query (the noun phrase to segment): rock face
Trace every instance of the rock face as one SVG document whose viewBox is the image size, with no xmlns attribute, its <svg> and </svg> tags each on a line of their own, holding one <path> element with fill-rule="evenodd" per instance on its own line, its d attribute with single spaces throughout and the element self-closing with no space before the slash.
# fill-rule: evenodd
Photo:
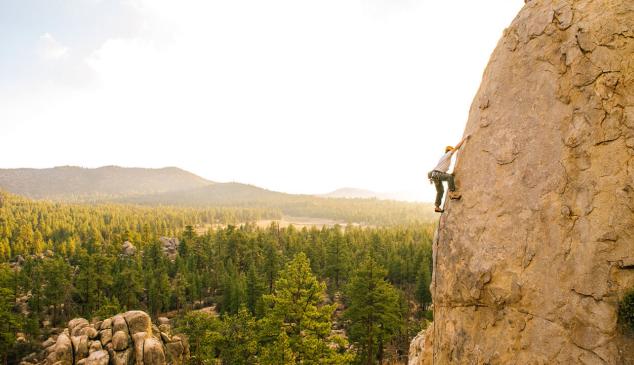
<svg viewBox="0 0 634 365">
<path fill-rule="evenodd" d="M 44 360 L 35 363 L 47 365 L 129 365 L 133 364 L 142 365 L 159 365 L 166 364 L 181 365 L 187 363 L 189 356 L 189 347 L 187 342 L 182 336 L 172 336 L 169 321 L 165 318 L 161 318 L 161 328 L 153 326 L 150 318 L 144 311 L 130 311 L 91 325 L 86 319 L 79 318 L 69 321 L 68 326 L 57 338 L 50 338 L 43 343 L 44 350 L 40 358 Z"/>
<path fill-rule="evenodd" d="M 634 0 L 534 0 L 527 3 L 503 36 L 492 56 L 471 109 L 465 133 L 473 136 L 458 155 L 456 173 L 457 185 L 463 196 L 461 201 L 448 203 L 440 222 L 435 249 L 435 271 L 432 287 L 435 309 L 434 364 L 634 364 L 634 338 L 622 333 L 617 322 L 618 301 L 634 284 L 634 239 Z"/>
</svg>

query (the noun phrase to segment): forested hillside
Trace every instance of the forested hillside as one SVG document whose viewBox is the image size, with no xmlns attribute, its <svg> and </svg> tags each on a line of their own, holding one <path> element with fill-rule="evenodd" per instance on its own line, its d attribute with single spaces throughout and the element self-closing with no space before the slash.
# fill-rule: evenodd
<svg viewBox="0 0 634 365">
<path fill-rule="evenodd" d="M 375 359 L 405 360 L 409 340 L 421 327 L 430 298 L 432 224 L 423 223 L 378 227 L 329 227 L 308 229 L 282 228 L 274 224 L 266 228 L 257 228 L 254 224 L 220 227 L 198 235 L 192 226 L 230 218 L 250 222 L 267 213 L 251 208 L 150 208 L 120 205 L 87 205 L 34 201 L 7 194 L 0 194 L 0 320 L 0 350 L 14 360 L 30 351 L 41 337 L 75 316 L 104 317 L 126 310 L 141 309 L 155 315 L 170 315 L 191 338 L 192 363 L 211 363 L 215 358 L 231 364 L 270 364 L 293 363 L 349 363 Z M 211 305 L 221 317 L 194 309 Z M 17 333 L 23 333 L 24 341 L 15 342 Z"/>
<path fill-rule="evenodd" d="M 370 225 L 387 225 L 411 223 L 431 220 L 434 214 L 430 204 L 372 199 L 355 199 L 318 197 L 309 195 L 298 195 L 288 194 L 266 190 L 250 185 L 235 183 L 218 183 L 213 185 L 182 191 L 161 193 L 139 196 L 133 196 L 116 199 L 117 202 L 151 205 L 195 206 L 200 207 L 240 207 L 257 208 L 275 211 L 290 216 L 324 218 L 338 220 L 348 223 L 356 223 Z"/>
<path fill-rule="evenodd" d="M 33 198 L 67 202 L 108 204 L 119 203 L 152 206 L 196 207 L 209 209 L 242 211 L 246 208 L 257 211 L 266 218 L 278 218 L 285 216 L 320 218 L 365 225 L 383 225 L 406 224 L 433 219 L 434 212 L 429 204 L 403 202 L 390 200 L 333 198 L 281 193 L 246 184 L 236 183 L 215 183 L 178 168 L 147 169 L 110 166 L 93 169 L 66 166 L 49 169 L 0 169 L 0 190 Z M 223 219 L 220 223 L 243 223 L 248 220 Z"/>
</svg>

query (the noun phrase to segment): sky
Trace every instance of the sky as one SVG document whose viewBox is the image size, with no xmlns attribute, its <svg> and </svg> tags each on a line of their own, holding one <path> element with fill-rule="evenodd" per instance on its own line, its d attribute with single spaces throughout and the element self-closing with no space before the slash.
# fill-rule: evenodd
<svg viewBox="0 0 634 365">
<path fill-rule="evenodd" d="M 291 193 L 323 193 L 346 186 L 385 192 L 398 192 L 431 202 L 435 193 L 425 176 L 441 156 L 445 146 L 457 143 L 463 134 L 470 106 L 490 55 L 503 32 L 524 4 L 523 0 L 451 1 L 403 0 L 0 0 L 0 168 L 117 165 L 131 167 L 177 166 L 216 182 L 236 181 Z"/>
</svg>

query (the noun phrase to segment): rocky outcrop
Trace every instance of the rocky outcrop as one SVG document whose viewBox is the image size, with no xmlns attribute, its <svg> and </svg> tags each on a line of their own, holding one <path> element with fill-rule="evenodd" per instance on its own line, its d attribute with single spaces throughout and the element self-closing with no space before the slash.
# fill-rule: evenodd
<svg viewBox="0 0 634 365">
<path fill-rule="evenodd" d="M 431 324 L 424 330 L 423 330 L 411 341 L 408 356 L 408 365 L 432 365 L 433 324 Z"/>
<path fill-rule="evenodd" d="M 165 318 L 159 319 L 160 327 L 153 325 L 150 318 L 144 311 L 131 311 L 91 324 L 85 319 L 79 318 L 69 321 L 68 326 L 62 333 L 55 337 L 50 338 L 43 343 L 44 350 L 41 356 L 34 356 L 22 362 L 23 365 L 33 364 L 56 365 L 157 365 L 166 364 L 181 365 L 187 362 L 189 355 L 189 347 L 187 341 L 181 336 L 172 336 L 169 320 Z"/>
<path fill-rule="evenodd" d="M 633 262 L 634 250 L 634 0 L 534 0 L 527 3 L 503 36 L 492 56 L 471 109 L 465 133 L 473 135 L 457 158 L 456 177 L 463 200 L 449 203 L 441 219 L 434 255 L 436 259 L 433 286 L 435 315 L 434 364 L 634 364 L 634 338 L 621 332 L 617 323 L 618 299 L 634 285 L 634 270 L 625 263 Z"/>
<path fill-rule="evenodd" d="M 176 238 L 164 237 L 160 237 L 159 240 L 161 244 L 161 247 L 163 252 L 169 259 L 174 260 L 178 254 L 178 248 L 180 244 L 180 241 Z"/>
<path fill-rule="evenodd" d="M 137 250 L 137 248 L 129 241 L 125 241 L 122 246 L 122 251 L 124 255 L 128 256 L 132 256 L 136 254 Z"/>
</svg>

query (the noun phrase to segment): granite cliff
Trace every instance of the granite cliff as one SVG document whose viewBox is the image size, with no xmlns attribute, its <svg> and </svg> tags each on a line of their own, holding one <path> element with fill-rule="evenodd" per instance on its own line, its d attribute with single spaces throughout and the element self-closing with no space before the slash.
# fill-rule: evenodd
<svg viewBox="0 0 634 365">
<path fill-rule="evenodd" d="M 458 156 L 456 170 L 457 184 L 463 195 L 462 201 L 448 203 L 440 222 L 435 249 L 435 270 L 432 289 L 434 295 L 433 364 L 634 364 L 634 338 L 621 330 L 617 320 L 618 301 L 634 286 L 634 0 L 536 0 L 528 2 L 504 33 L 484 73 L 483 81 L 472 105 L 465 133 L 473 135 Z"/>
</svg>

